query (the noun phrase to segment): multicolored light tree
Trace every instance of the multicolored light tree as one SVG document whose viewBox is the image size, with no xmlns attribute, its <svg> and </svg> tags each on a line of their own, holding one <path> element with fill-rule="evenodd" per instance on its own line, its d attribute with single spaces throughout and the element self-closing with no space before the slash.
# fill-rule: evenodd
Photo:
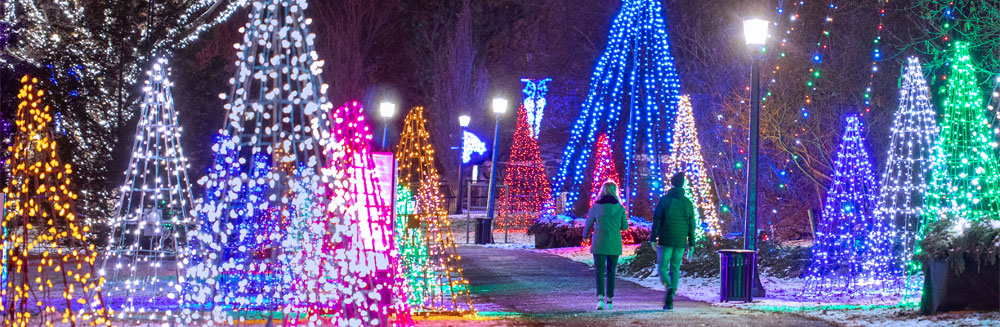
<svg viewBox="0 0 1000 327">
<path fill-rule="evenodd" d="M 834 172 L 812 248 L 812 258 L 807 271 L 805 294 L 832 295 L 844 292 L 851 294 L 858 292 L 866 292 L 877 285 L 873 285 L 876 276 L 880 276 L 891 267 L 891 257 L 871 258 L 871 255 L 888 252 L 875 250 L 873 246 L 884 245 L 886 242 L 876 242 L 870 239 L 870 232 L 876 225 L 873 213 L 876 205 L 878 188 L 862 131 L 863 126 L 858 116 L 852 115 L 846 118 L 845 130 L 834 163 Z M 880 263 L 875 267 L 869 266 L 870 261 Z"/>
<path fill-rule="evenodd" d="M 876 214 L 876 221 L 881 224 L 881 228 L 875 229 L 873 239 L 877 241 L 888 241 L 892 243 L 887 246 L 880 246 L 875 249 L 901 248 L 896 264 L 900 269 L 908 265 L 911 271 L 920 264 L 910 261 L 916 246 L 917 235 L 922 225 L 923 203 L 924 194 L 928 191 L 927 175 L 931 166 L 932 153 L 939 134 L 934 111 L 929 96 L 929 90 L 918 59 L 910 56 L 905 72 L 901 78 L 899 104 L 892 127 L 886 166 L 881 182 L 881 188 Z"/>
<path fill-rule="evenodd" d="M 230 81 L 232 90 L 225 95 L 227 119 L 213 148 L 216 158 L 209 175 L 198 181 L 207 189 L 204 202 L 196 206 L 201 228 L 194 231 L 191 244 L 192 263 L 187 272 L 187 307 L 183 313 L 180 324 L 207 326 L 246 324 L 253 319 L 273 320 L 290 310 L 288 306 L 296 301 L 293 284 L 309 266 L 301 266 L 303 228 L 312 228 L 308 222 L 324 215 L 327 202 L 319 186 L 324 185 L 319 173 L 326 143 L 331 139 L 326 111 L 331 109 L 321 77 L 323 61 L 319 59 L 313 43 L 316 36 L 310 33 L 304 11 L 309 6 L 306 0 L 259 0 L 252 3 L 247 24 L 242 29 L 244 42 L 237 46 L 236 74 Z"/>
<path fill-rule="evenodd" d="M 612 151 L 607 134 L 601 134 L 598 138 L 594 152 L 594 171 L 592 179 L 589 206 L 592 206 L 597 199 L 602 185 L 608 181 L 612 181 L 621 186 L 620 178 L 617 172 L 613 158 Z"/>
<path fill-rule="evenodd" d="M 997 145 L 986 114 L 983 97 L 969 51 L 967 42 L 955 41 L 948 61 L 950 69 L 946 84 L 941 89 L 943 104 L 940 138 L 933 152 L 929 188 L 924 199 L 923 221 L 921 235 L 929 224 L 946 216 L 961 221 L 976 221 L 984 219 L 1000 219 L 1000 173 L 995 150 Z"/>
<path fill-rule="evenodd" d="M 98 276 L 94 266 L 97 256 L 96 248 L 84 238 L 91 228 L 80 221 L 76 215 L 74 202 L 77 198 L 70 177 L 73 172 L 71 165 L 62 163 L 50 127 L 53 118 L 49 106 L 42 102 L 45 92 L 38 87 L 38 79 L 25 74 L 20 80 L 22 87 L 17 96 L 19 101 L 15 123 L 16 129 L 13 142 L 7 150 L 11 152 L 9 185 L 3 189 L 5 196 L 3 226 L 7 229 L 1 247 L 7 258 L 3 265 L 9 267 L 2 311 L 4 326 L 53 325 L 72 321 L 81 325 L 110 325 L 109 315 L 101 289 L 105 279 Z"/>
<path fill-rule="evenodd" d="M 190 211 L 193 205 L 187 173 L 187 162 L 180 144 L 181 129 L 178 124 L 171 93 L 172 83 L 169 78 L 169 70 L 166 59 L 158 59 L 148 73 L 149 77 L 144 88 L 145 94 L 129 166 L 124 173 L 125 179 L 115 213 L 109 222 L 112 232 L 108 250 L 102 264 L 101 273 L 109 282 L 104 292 L 113 297 L 120 296 L 126 300 L 116 309 L 119 318 L 128 319 L 134 318 L 167 320 L 180 309 L 182 298 L 176 278 L 184 272 L 183 253 L 187 245 L 186 239 Z M 164 264 L 171 259 L 177 263 Z"/>
<path fill-rule="evenodd" d="M 502 193 L 499 200 L 499 216 L 497 220 L 497 226 L 511 228 L 526 228 L 545 212 L 552 210 L 553 206 L 551 195 L 551 188 L 545 173 L 544 163 L 541 159 L 537 141 L 533 133 L 533 127 L 529 124 L 527 111 L 523 106 L 518 110 L 516 127 L 511 146 L 511 152 L 504 179 L 504 183 L 507 187 Z"/>
<path fill-rule="evenodd" d="M 464 277 L 451 229 L 451 224 L 440 191 L 440 176 L 434 164 L 434 150 L 430 141 L 430 135 L 425 128 L 424 107 L 415 107 L 407 114 L 396 155 L 399 164 L 398 171 L 397 207 L 402 207 L 397 218 L 395 237 L 401 256 L 401 264 L 411 291 L 409 301 L 415 311 L 454 312 L 465 314 L 475 314 L 469 295 L 468 282 Z"/>
<path fill-rule="evenodd" d="M 697 238 L 702 239 L 707 235 L 713 238 L 721 236 L 719 217 L 713 195 L 711 181 L 708 176 L 694 119 L 692 106 L 688 95 L 682 95 L 678 107 L 678 115 L 673 127 L 673 141 L 667 165 L 666 177 L 668 178 L 679 172 L 685 172 L 685 194 L 695 203 L 695 216 L 700 225 L 696 230 Z"/>
<path fill-rule="evenodd" d="M 406 298 L 406 288 L 394 243 L 391 209 L 382 201 L 370 144 L 372 137 L 370 128 L 365 121 L 364 109 L 356 100 L 339 108 L 331 114 L 333 142 L 328 143 L 326 149 L 328 164 L 323 170 L 326 194 L 330 201 L 325 216 L 314 216 L 302 230 L 301 251 L 292 259 L 300 264 L 294 266 L 305 268 L 294 272 L 297 277 L 289 312 L 306 314 L 309 326 L 383 326 L 412 324 Z M 301 324 L 296 313 L 285 321 L 292 325 Z"/>
<path fill-rule="evenodd" d="M 554 194 L 568 191 L 566 211 L 570 212 L 579 198 L 588 169 L 592 146 L 599 134 L 608 134 L 610 144 L 624 144 L 622 153 L 625 163 L 624 188 L 629 208 L 636 208 L 638 198 L 652 207 L 653 200 L 663 193 L 663 168 L 659 158 L 667 154 L 670 144 L 664 141 L 673 138 L 668 134 L 665 139 L 660 132 L 670 130 L 677 108 L 679 81 L 674 67 L 660 0 L 625 0 L 620 11 L 613 21 L 609 34 L 607 47 L 595 66 L 588 95 L 578 118 L 572 127 L 570 139 L 562 155 L 562 160 L 553 185 Z M 624 136 L 622 142 L 616 142 L 615 138 Z"/>
</svg>

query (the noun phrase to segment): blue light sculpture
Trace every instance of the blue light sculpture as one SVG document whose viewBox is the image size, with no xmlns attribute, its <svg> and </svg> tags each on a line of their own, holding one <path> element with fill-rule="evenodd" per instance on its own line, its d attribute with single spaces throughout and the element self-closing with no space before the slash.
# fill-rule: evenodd
<svg viewBox="0 0 1000 327">
<path fill-rule="evenodd" d="M 566 213 L 570 211 L 579 198 L 591 160 L 591 153 L 597 135 L 608 133 L 613 148 L 624 146 L 623 150 L 613 151 L 624 155 L 626 201 L 631 209 L 641 186 L 650 202 L 663 192 L 663 165 L 660 161 L 669 151 L 672 125 L 676 115 L 680 83 L 674 67 L 660 1 L 652 0 L 625 0 L 609 31 L 608 45 L 596 65 L 591 80 L 590 90 L 578 118 L 574 125 L 552 188 L 557 198 L 560 192 L 567 192 Z M 624 142 L 617 142 L 617 138 L 624 138 Z M 622 118 L 626 122 L 622 130 Z"/>
</svg>

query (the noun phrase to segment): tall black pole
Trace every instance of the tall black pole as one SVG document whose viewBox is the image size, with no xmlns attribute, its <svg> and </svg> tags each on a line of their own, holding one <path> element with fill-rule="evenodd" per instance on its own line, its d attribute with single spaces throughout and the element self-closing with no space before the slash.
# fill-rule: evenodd
<svg viewBox="0 0 1000 327">
<path fill-rule="evenodd" d="M 462 214 L 462 203 L 463 195 L 462 191 L 463 181 L 464 149 L 464 136 L 467 128 L 463 126 L 462 128 L 462 132 L 460 136 L 459 155 L 459 162 L 458 169 L 459 173 L 458 178 L 456 196 L 456 208 L 454 214 Z"/>
<path fill-rule="evenodd" d="M 388 151 L 387 145 L 388 127 L 389 122 L 388 119 L 390 118 L 385 118 L 384 126 L 383 131 L 382 142 L 381 147 L 382 151 Z"/>
<path fill-rule="evenodd" d="M 756 223 L 757 223 L 758 167 L 759 127 L 760 97 L 759 68 L 759 51 L 752 51 L 751 60 L 751 102 L 749 128 L 749 159 L 747 175 L 747 213 L 744 234 L 744 249 L 749 250 L 756 250 L 757 246 Z"/>
<path fill-rule="evenodd" d="M 495 204 L 496 184 L 496 180 L 498 172 L 498 156 L 499 148 L 498 144 L 499 134 L 500 114 L 496 114 L 496 118 L 495 131 L 493 139 L 492 159 L 492 163 L 489 187 L 488 190 L 488 199 L 487 216 L 488 222 L 492 227 L 492 222 L 495 216 Z M 488 239 L 492 240 L 492 236 Z"/>
</svg>

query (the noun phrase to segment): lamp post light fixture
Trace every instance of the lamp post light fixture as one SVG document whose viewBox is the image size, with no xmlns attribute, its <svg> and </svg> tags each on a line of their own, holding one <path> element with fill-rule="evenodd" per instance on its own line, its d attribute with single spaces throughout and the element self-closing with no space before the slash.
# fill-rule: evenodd
<svg viewBox="0 0 1000 327">
<path fill-rule="evenodd" d="M 381 148 L 384 152 L 388 149 L 387 146 L 388 126 L 390 119 L 394 116 L 396 109 L 396 104 L 392 102 L 384 101 L 379 104 L 379 113 L 384 123 L 383 134 Z"/>
<path fill-rule="evenodd" d="M 463 182 L 463 170 L 465 162 L 464 154 L 465 150 L 465 134 L 472 118 L 468 115 L 463 114 L 458 118 L 460 127 L 461 127 L 459 151 L 459 175 L 457 184 L 456 207 L 454 214 L 462 214 L 462 204 L 463 194 L 462 190 Z"/>
<path fill-rule="evenodd" d="M 499 126 L 502 115 L 507 112 L 508 100 L 501 98 L 494 98 L 492 102 L 492 109 L 495 115 L 496 120 L 492 151 L 491 162 L 492 163 L 490 179 L 488 190 L 487 221 L 484 223 L 489 225 L 489 229 L 484 228 L 484 232 L 487 230 L 492 231 L 492 222 L 495 217 L 495 206 L 496 184 L 496 180 L 498 173 L 498 157 L 499 147 L 498 143 L 499 135 Z M 493 243 L 491 236 L 483 243 Z"/>
</svg>

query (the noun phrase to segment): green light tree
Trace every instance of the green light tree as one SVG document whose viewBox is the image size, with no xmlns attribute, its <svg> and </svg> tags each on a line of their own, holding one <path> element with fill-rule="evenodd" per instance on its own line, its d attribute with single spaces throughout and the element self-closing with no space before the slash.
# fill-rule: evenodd
<svg viewBox="0 0 1000 327">
<path fill-rule="evenodd" d="M 995 149 L 996 145 L 984 107 L 984 98 L 978 83 L 967 42 L 955 42 L 949 60 L 950 70 L 946 84 L 941 90 L 943 105 L 940 139 L 933 153 L 929 189 L 925 196 L 925 206 L 921 235 L 925 234 L 930 223 L 942 218 L 957 219 L 961 222 L 976 221 L 984 219 L 996 219 L 1000 213 L 1000 180 Z"/>
</svg>

